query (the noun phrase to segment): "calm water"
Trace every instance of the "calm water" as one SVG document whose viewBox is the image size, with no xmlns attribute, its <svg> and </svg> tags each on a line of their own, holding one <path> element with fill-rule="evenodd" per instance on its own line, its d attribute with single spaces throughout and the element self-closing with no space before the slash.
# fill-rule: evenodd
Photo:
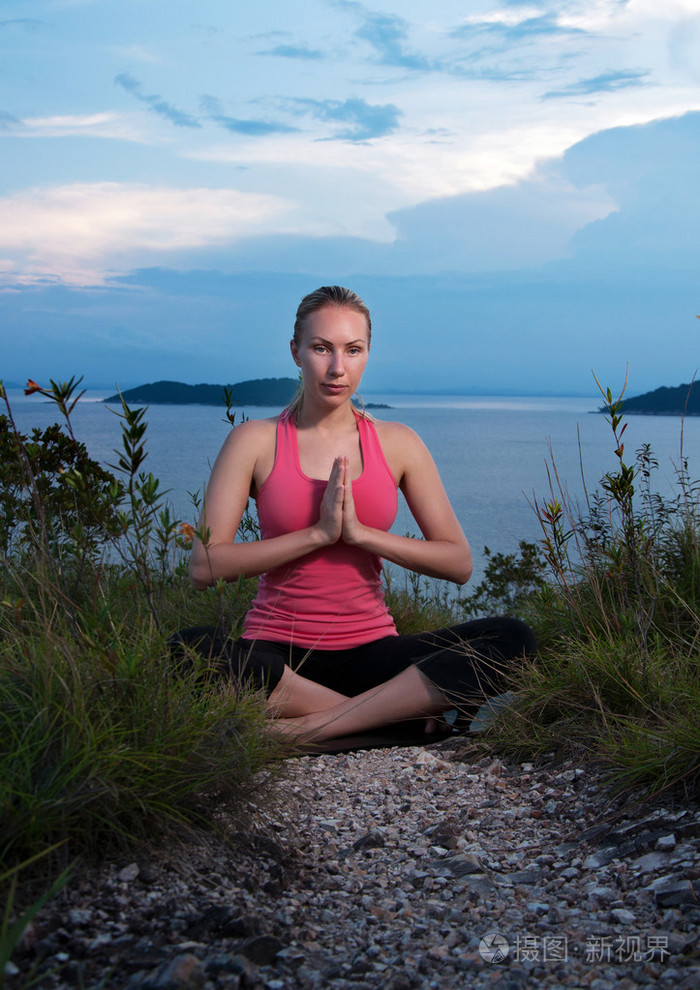
<svg viewBox="0 0 700 990">
<path fill-rule="evenodd" d="M 400 420 L 418 431 L 432 452 L 456 512 L 475 552 L 475 579 L 482 570 L 482 548 L 506 552 L 516 549 L 519 539 L 538 539 L 539 525 L 527 499 L 546 497 L 549 490 L 546 466 L 551 445 L 559 474 L 573 496 L 582 497 L 581 459 L 588 488 L 592 490 L 603 473 L 616 467 L 610 428 L 603 416 L 590 414 L 600 406 L 599 398 L 536 398 L 367 395 L 367 401 L 390 403 L 392 410 L 376 410 L 379 418 Z M 202 489 L 219 448 L 229 429 L 219 408 L 196 406 L 153 406 L 148 410 L 147 469 L 159 477 L 178 515 L 192 520 L 194 513 L 187 493 Z M 675 417 L 630 416 L 625 439 L 627 453 L 635 451 L 642 443 L 649 442 L 660 464 L 656 487 L 668 494 L 680 456 L 681 420 Z M 73 413 L 74 430 L 94 457 L 105 463 L 115 463 L 114 448 L 120 443 L 119 420 L 111 409 L 97 401 L 82 401 Z M 39 398 L 9 393 L 19 429 L 48 425 L 57 419 L 55 407 Z M 684 424 L 684 448 L 693 478 L 700 472 L 700 418 L 690 418 Z M 395 528 L 397 532 L 415 531 L 407 506 L 402 505 Z M 253 407 L 245 411 L 252 419 L 278 414 L 279 408 Z"/>
</svg>

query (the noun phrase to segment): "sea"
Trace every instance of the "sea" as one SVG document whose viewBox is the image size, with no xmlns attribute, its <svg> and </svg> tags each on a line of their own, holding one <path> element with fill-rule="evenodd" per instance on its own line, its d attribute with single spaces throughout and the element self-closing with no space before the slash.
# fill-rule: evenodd
<svg viewBox="0 0 700 990">
<path fill-rule="evenodd" d="M 417 431 L 430 449 L 459 520 L 471 544 L 475 560 L 474 582 L 480 580 L 487 559 L 483 551 L 509 553 L 515 551 L 520 540 L 536 541 L 542 534 L 533 505 L 551 497 L 551 483 L 565 490 L 573 503 L 585 508 L 586 491 L 593 492 L 604 474 L 618 465 L 611 426 L 599 412 L 603 400 L 599 397 L 543 397 L 365 394 L 367 404 L 384 403 L 392 408 L 373 410 L 377 418 L 402 421 Z M 230 428 L 222 407 L 153 405 L 147 410 L 146 469 L 156 475 L 177 517 L 192 523 L 196 518 L 192 495 L 201 494 L 218 451 Z M 624 459 L 630 463 L 641 446 L 648 443 L 659 465 L 653 476 L 654 489 L 670 497 L 679 467 L 685 459 L 692 479 L 700 477 L 700 417 L 629 416 L 624 437 Z M 89 391 L 71 415 L 76 436 L 85 443 L 91 455 L 105 465 L 115 465 L 121 440 L 118 407 L 103 404 L 106 392 Z M 49 425 L 59 418 L 55 405 L 36 395 L 25 397 L 21 390 L 7 390 L 15 420 L 21 432 Z M 402 502 L 394 529 L 401 534 L 418 532 L 407 506 Z M 279 414 L 279 407 L 251 407 L 238 410 L 237 417 L 262 418 Z"/>
</svg>

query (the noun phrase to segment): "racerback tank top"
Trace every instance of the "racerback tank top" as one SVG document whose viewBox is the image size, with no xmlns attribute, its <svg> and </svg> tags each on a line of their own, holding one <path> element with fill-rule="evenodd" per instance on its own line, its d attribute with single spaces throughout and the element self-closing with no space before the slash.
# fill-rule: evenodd
<svg viewBox="0 0 700 990">
<path fill-rule="evenodd" d="M 340 542 L 315 551 L 261 576 L 256 597 L 244 622 L 244 638 L 288 642 L 305 647 L 332 650 L 349 648 L 398 633 L 385 603 L 381 578 L 381 559 L 367 551 Z M 257 495 L 257 512 L 263 539 L 305 528 L 317 522 L 326 481 L 308 478 L 302 471 L 299 458 L 296 425 L 292 414 L 285 413 L 278 420 L 274 466 Z M 371 421 L 356 413 L 363 466 L 362 474 L 351 483 L 358 519 L 365 525 L 388 531 L 395 520 L 398 506 L 397 488 Z"/>
</svg>

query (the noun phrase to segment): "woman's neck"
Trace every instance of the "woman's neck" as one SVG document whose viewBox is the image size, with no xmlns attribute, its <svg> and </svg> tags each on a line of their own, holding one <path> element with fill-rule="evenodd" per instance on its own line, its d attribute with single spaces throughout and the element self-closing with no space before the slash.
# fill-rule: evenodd
<svg viewBox="0 0 700 990">
<path fill-rule="evenodd" d="M 300 407 L 295 412 L 296 425 L 300 429 L 314 429 L 324 432 L 343 432 L 356 425 L 356 416 L 351 401 L 333 409 L 314 407 L 305 396 Z"/>
</svg>

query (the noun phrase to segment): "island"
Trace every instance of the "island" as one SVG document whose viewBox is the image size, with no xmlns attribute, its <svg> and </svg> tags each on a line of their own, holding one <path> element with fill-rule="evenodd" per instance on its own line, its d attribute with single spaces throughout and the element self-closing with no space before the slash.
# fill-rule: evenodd
<svg viewBox="0 0 700 990">
<path fill-rule="evenodd" d="M 621 411 L 625 414 L 654 415 L 695 416 L 700 415 L 700 385 L 694 382 L 673 387 L 661 387 L 638 396 L 622 400 Z M 598 411 L 604 413 L 609 411 L 605 406 Z"/>
<path fill-rule="evenodd" d="M 299 380 L 290 378 L 264 378 L 244 381 L 228 385 L 205 384 L 191 385 L 179 382 L 166 380 L 145 384 L 110 396 L 101 401 L 110 404 L 119 404 L 122 399 L 129 404 L 207 405 L 220 406 L 225 405 L 225 392 L 230 389 L 233 406 L 261 406 L 284 407 L 292 400 L 299 386 Z M 382 403 L 364 403 L 365 407 L 387 409 L 392 407 Z"/>
</svg>

